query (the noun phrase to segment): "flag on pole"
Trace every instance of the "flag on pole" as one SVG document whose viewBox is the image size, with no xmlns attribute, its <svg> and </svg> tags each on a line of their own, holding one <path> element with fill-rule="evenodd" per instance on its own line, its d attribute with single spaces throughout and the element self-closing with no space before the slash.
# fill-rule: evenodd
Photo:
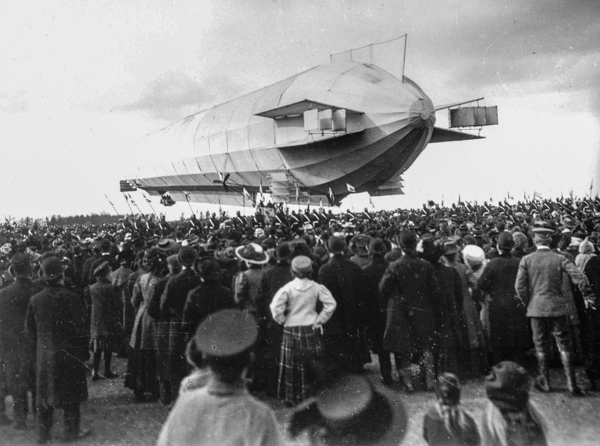
<svg viewBox="0 0 600 446">
<path fill-rule="evenodd" d="M 333 204 L 335 202 L 334 198 L 335 198 L 332 190 L 330 186 L 329 189 L 329 199 L 331 204 Z"/>
<path fill-rule="evenodd" d="M 347 183 L 347 190 L 352 193 L 355 193 L 356 192 L 355 188 L 351 185 Z"/>
<path fill-rule="evenodd" d="M 322 208 L 323 207 L 322 198 L 320 198 L 319 203 L 320 206 L 318 207 Z"/>
<path fill-rule="evenodd" d="M 143 196 L 149 204 L 150 203 L 151 203 L 150 199 L 144 194 L 143 195 Z"/>
<path fill-rule="evenodd" d="M 253 200 L 252 197 L 245 187 L 243 187 L 243 193 L 245 198 L 253 204 Z"/>
<path fill-rule="evenodd" d="M 129 196 L 129 199 L 134 206 L 136 206 L 135 202 L 134 201 L 130 195 L 128 194 L 125 195 Z"/>
<path fill-rule="evenodd" d="M 370 205 L 374 210 L 375 208 L 375 206 L 372 200 L 372 198 L 369 194 L 369 201 Z"/>
</svg>

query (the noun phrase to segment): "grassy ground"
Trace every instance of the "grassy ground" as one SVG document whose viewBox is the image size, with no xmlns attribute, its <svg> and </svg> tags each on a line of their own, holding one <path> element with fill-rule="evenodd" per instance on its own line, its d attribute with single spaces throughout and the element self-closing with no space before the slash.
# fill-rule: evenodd
<svg viewBox="0 0 600 446">
<path fill-rule="evenodd" d="M 168 410 L 159 403 L 136 404 L 130 391 L 124 388 L 122 379 L 107 381 L 89 382 L 90 399 L 82 407 L 82 427 L 92 429 L 93 435 L 78 443 L 84 445 L 151 445 L 155 443 L 162 425 L 168 414 Z M 547 420 L 549 429 L 549 444 L 554 445 L 600 445 L 600 393 L 595 393 L 581 399 L 573 399 L 564 392 L 565 382 L 561 369 L 555 369 L 552 373 L 552 383 L 557 390 L 549 395 L 532 392 L 533 402 Z M 422 417 L 433 402 L 434 394 L 430 392 L 419 392 L 410 396 L 400 392 L 399 396 L 405 405 L 410 418 L 408 431 L 403 443 L 407 445 L 425 445 L 422 436 Z M 462 399 L 464 406 L 479 423 L 486 400 L 483 389 L 483 380 L 471 381 L 464 386 Z M 0 445 L 28 445 L 35 444 L 35 421 L 31 415 L 28 421 L 30 429 L 23 432 L 17 431 L 10 427 L 0 427 Z M 276 401 L 268 400 L 277 413 L 278 417 L 284 426 L 289 411 Z M 62 414 L 58 410 L 55 415 L 55 426 L 53 434 L 57 437 L 61 434 Z M 125 360 L 116 360 L 115 368 L 122 374 L 125 369 Z M 369 366 L 369 372 L 373 379 L 377 379 L 376 364 Z M 587 387 L 587 380 L 579 374 L 579 381 L 583 387 Z"/>
</svg>

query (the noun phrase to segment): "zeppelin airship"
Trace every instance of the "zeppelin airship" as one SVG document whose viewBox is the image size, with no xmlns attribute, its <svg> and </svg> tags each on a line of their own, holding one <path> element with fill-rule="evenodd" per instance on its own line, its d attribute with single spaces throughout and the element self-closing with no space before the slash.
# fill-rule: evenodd
<svg viewBox="0 0 600 446">
<path fill-rule="evenodd" d="M 166 160 L 140 167 L 120 184 L 126 190 L 141 189 L 154 196 L 159 195 L 169 200 L 241 205 L 259 193 L 268 193 L 275 202 L 327 203 L 335 205 L 351 192 L 367 192 L 373 196 L 402 194 L 402 175 L 430 143 L 475 139 L 480 135 L 435 126 L 437 110 L 459 106 L 473 101 L 466 101 L 436 107 L 422 89 L 404 74 L 404 51 L 398 51 L 398 45 L 406 45 L 404 37 L 392 41 L 332 55 L 329 63 L 318 66 L 256 91 L 197 113 L 141 139 L 142 150 L 152 147 L 167 156 Z M 459 127 L 497 124 L 496 108 L 463 107 L 452 110 Z M 395 54 L 400 63 L 388 64 Z"/>
</svg>

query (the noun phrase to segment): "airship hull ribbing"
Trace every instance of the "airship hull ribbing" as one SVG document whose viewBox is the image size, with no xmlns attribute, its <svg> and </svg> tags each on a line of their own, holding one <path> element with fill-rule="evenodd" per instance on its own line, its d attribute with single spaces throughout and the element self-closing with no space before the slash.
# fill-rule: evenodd
<svg viewBox="0 0 600 446">
<path fill-rule="evenodd" d="M 242 205 L 243 198 L 240 192 L 244 189 L 251 193 L 261 189 L 272 192 L 278 187 L 288 186 L 290 196 L 298 193 L 315 198 L 334 194 L 337 200 L 348 194 L 348 183 L 359 192 L 366 191 L 374 194 L 401 193 L 399 175 L 409 167 L 425 148 L 431 138 L 436 120 L 432 102 L 415 83 L 406 78 L 400 80 L 375 65 L 356 62 L 341 62 L 322 65 L 255 92 L 189 117 L 140 141 L 141 148 L 158 148 L 165 162 L 150 161 L 147 167 L 141 165 L 128 176 L 139 187 L 154 195 L 169 192 L 174 200 Z M 334 128 L 310 129 L 306 111 L 317 111 L 322 122 Z M 333 113 L 343 117 L 342 125 L 326 119 Z M 227 192 L 222 184 L 214 184 L 230 173 Z"/>
</svg>

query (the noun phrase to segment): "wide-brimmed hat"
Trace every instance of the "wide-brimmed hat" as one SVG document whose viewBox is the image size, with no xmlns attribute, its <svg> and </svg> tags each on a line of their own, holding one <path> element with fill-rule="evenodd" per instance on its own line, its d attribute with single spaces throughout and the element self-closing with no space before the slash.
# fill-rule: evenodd
<svg viewBox="0 0 600 446">
<path fill-rule="evenodd" d="M 309 434 L 321 436 L 324 444 L 335 445 L 379 446 L 400 444 L 407 431 L 408 419 L 404 406 L 401 402 L 399 394 L 383 387 L 375 385 L 362 375 L 346 374 L 339 377 L 318 393 L 316 397 L 308 400 L 295 408 L 290 420 L 289 432 L 294 437 L 307 430 Z"/>
<path fill-rule="evenodd" d="M 30 257 L 26 254 L 20 252 L 16 252 L 10 260 L 9 272 L 14 278 L 25 277 L 31 275 L 32 271 L 32 263 Z"/>
<path fill-rule="evenodd" d="M 237 257 L 242 260 L 249 263 L 254 264 L 264 264 L 268 262 L 269 258 L 267 254 L 262 247 L 262 246 L 256 243 L 248 243 L 247 245 L 239 246 L 235 251 Z"/>
<path fill-rule="evenodd" d="M 192 246 L 200 242 L 200 238 L 196 235 L 191 235 L 184 240 L 183 240 L 181 245 L 185 247 L 186 246 Z"/>
<path fill-rule="evenodd" d="M 158 242 L 157 247 L 162 250 L 165 251 L 170 251 L 174 249 L 177 245 L 177 244 L 174 240 L 170 239 L 163 239 Z"/>
<path fill-rule="evenodd" d="M 237 355 L 249 350 L 254 344 L 258 335 L 258 326 L 253 316 L 247 312 L 235 309 L 229 309 L 217 312 L 204 319 L 200 324 L 193 339 L 196 345 L 197 350 L 206 355 L 217 357 L 229 357 Z"/>
<path fill-rule="evenodd" d="M 53 280 L 59 278 L 63 274 L 64 270 L 64 266 L 60 258 L 53 256 L 44 260 L 42 264 L 42 275 L 41 279 L 45 281 Z"/>
</svg>

